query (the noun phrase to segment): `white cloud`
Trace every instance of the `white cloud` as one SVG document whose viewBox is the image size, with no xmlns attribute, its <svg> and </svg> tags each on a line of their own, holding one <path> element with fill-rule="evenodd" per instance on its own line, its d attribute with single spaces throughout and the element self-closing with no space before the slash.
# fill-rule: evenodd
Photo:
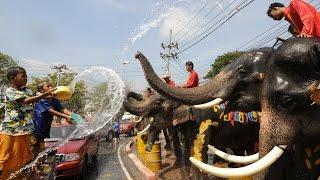
<svg viewBox="0 0 320 180">
<path fill-rule="evenodd" d="M 172 7 L 170 10 L 169 15 L 166 17 L 161 26 L 160 32 L 162 37 L 165 38 L 167 38 L 169 34 L 170 29 L 174 30 L 173 31 L 173 35 L 178 32 L 182 33 L 183 32 L 187 32 L 191 33 L 194 32 L 190 28 L 198 22 L 203 22 L 206 20 L 201 16 L 196 16 L 195 18 L 195 14 L 191 13 L 187 11 L 183 8 L 176 7 Z M 193 18 L 194 18 L 192 22 L 188 26 L 184 26 Z M 183 31 L 180 31 L 182 29 L 183 27 Z"/>
</svg>

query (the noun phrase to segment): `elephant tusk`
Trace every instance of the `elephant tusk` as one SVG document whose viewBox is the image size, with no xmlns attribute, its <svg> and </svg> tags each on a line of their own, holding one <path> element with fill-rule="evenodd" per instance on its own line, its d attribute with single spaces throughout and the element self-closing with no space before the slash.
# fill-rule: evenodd
<svg viewBox="0 0 320 180">
<path fill-rule="evenodd" d="M 195 108 L 201 109 L 205 109 L 210 108 L 215 105 L 218 105 L 224 102 L 224 100 L 220 98 L 216 98 L 216 99 L 210 102 L 204 104 L 196 105 L 192 106 Z"/>
<path fill-rule="evenodd" d="M 143 119 L 143 117 L 139 117 L 139 119 L 137 121 L 133 120 L 133 122 L 138 123 L 142 121 Z"/>
<path fill-rule="evenodd" d="M 148 124 L 146 128 L 136 134 L 138 135 L 142 135 L 146 133 L 147 133 L 148 129 L 150 128 L 150 124 Z"/>
<path fill-rule="evenodd" d="M 250 176 L 255 174 L 267 168 L 271 165 L 283 154 L 286 147 L 285 145 L 279 145 L 281 146 L 276 146 L 265 156 L 259 160 L 258 161 L 246 166 L 238 168 L 220 168 L 208 165 L 192 157 L 190 157 L 190 161 L 197 167 L 202 170 L 212 175 L 223 178 L 232 178 L 237 177 Z"/>
<path fill-rule="evenodd" d="M 219 150 L 220 149 L 215 148 L 214 146 L 208 145 L 208 149 L 213 153 L 221 158 L 226 160 L 230 162 L 244 164 L 250 164 L 259 160 L 259 153 L 253 154 L 255 155 L 245 156 L 241 156 L 231 155 Z"/>
</svg>

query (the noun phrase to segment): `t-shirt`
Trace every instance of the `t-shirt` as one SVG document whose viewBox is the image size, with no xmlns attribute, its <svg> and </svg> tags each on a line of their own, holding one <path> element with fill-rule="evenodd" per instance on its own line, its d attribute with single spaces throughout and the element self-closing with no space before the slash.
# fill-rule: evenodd
<svg viewBox="0 0 320 180">
<path fill-rule="evenodd" d="M 32 120 L 33 110 L 33 105 L 31 104 L 24 104 L 20 102 L 22 100 L 33 95 L 32 91 L 29 89 L 25 88 L 21 90 L 18 90 L 12 87 L 10 87 L 6 90 L 5 94 L 4 107 L 5 115 L 2 124 L 2 132 L 9 134 L 18 134 L 33 133 L 34 129 L 34 125 Z"/>
<path fill-rule="evenodd" d="M 193 69 L 189 76 L 186 84 L 186 88 L 190 88 L 197 87 L 199 82 L 199 78 L 197 72 L 196 73 Z"/>
<path fill-rule="evenodd" d="M 54 98 L 50 99 L 42 99 L 36 103 L 34 110 L 34 116 L 35 132 L 37 139 L 41 139 L 50 138 L 50 134 L 51 124 L 53 119 L 53 115 L 49 112 L 49 109 L 53 108 L 55 110 L 60 112 L 63 110 L 63 106 L 61 105 L 60 101 Z"/>
<path fill-rule="evenodd" d="M 302 0 L 291 0 L 291 1 L 288 7 L 286 7 L 284 14 L 285 15 L 285 19 L 291 23 L 299 33 L 302 33 L 307 34 L 313 37 L 320 37 L 320 16 L 316 9 L 312 5 L 307 3 Z"/>
</svg>

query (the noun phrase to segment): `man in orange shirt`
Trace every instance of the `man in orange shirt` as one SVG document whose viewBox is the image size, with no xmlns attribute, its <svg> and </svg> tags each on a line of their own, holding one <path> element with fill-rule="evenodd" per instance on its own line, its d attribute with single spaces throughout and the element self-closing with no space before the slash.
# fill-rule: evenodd
<svg viewBox="0 0 320 180">
<path fill-rule="evenodd" d="M 167 84 L 172 87 L 175 87 L 175 82 L 169 78 L 171 78 L 172 77 L 168 74 L 167 74 L 163 76 L 163 78 L 166 83 Z"/>
<path fill-rule="evenodd" d="M 199 80 L 198 73 L 194 70 L 194 66 L 192 61 L 188 61 L 187 63 L 186 61 L 186 69 L 190 74 L 188 78 L 187 83 L 184 85 L 180 87 L 184 88 L 190 88 L 197 87 L 199 84 Z"/>
<path fill-rule="evenodd" d="M 284 17 L 298 32 L 299 33 L 297 37 L 320 37 L 320 16 L 315 7 L 302 0 L 291 0 L 290 4 L 286 7 L 281 3 L 272 3 L 269 7 L 269 8 L 267 12 L 268 16 L 269 16 L 275 20 L 280 20 Z"/>
</svg>

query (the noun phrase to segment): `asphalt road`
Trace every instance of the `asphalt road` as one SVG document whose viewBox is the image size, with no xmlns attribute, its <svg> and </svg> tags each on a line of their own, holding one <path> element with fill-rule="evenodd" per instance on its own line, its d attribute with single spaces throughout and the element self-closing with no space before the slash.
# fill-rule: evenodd
<svg viewBox="0 0 320 180">
<path fill-rule="evenodd" d="M 90 167 L 89 171 L 89 175 L 88 180 L 107 180 L 109 179 L 114 180 L 127 180 L 125 179 L 131 180 L 131 179 L 135 180 L 139 180 L 144 179 L 130 160 L 127 156 L 125 152 L 125 146 L 131 139 L 130 137 L 126 137 L 122 136 L 118 144 L 114 144 L 113 142 L 107 142 L 104 140 L 100 142 L 99 150 L 99 154 L 97 163 L 94 167 Z M 122 167 L 119 159 L 120 158 L 122 162 Z"/>
</svg>

